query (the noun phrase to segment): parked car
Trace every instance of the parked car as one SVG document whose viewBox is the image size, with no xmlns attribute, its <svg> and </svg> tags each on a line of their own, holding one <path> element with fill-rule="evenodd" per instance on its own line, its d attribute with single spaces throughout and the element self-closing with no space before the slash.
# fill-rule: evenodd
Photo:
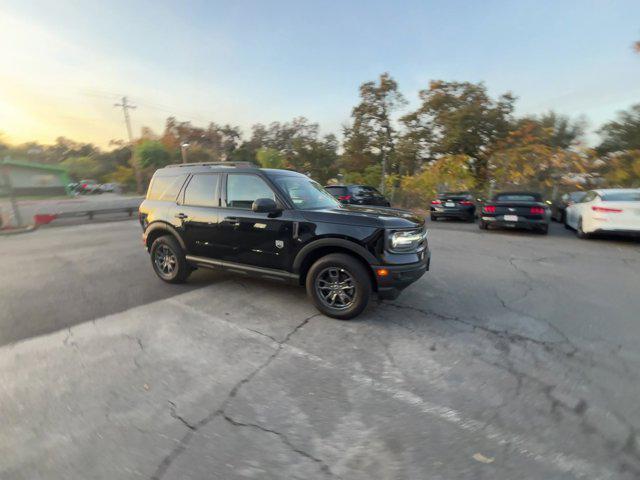
<svg viewBox="0 0 640 480">
<path fill-rule="evenodd" d="M 170 283 L 184 282 L 195 267 L 220 268 L 239 273 L 253 275 L 293 285 L 304 285 L 311 300 L 322 313 L 335 318 L 350 319 L 363 312 L 373 294 L 390 299 L 397 297 L 401 290 L 417 280 L 429 269 L 430 257 L 424 219 L 408 211 L 367 206 L 343 205 L 318 184 L 304 175 L 286 170 L 260 169 L 248 163 L 225 162 L 175 165 L 156 170 L 146 197 L 139 209 L 144 244 L 149 252 L 153 268 L 160 279 Z"/>
<path fill-rule="evenodd" d="M 475 221 L 476 206 L 473 194 L 469 192 L 445 192 L 447 193 L 438 194 L 436 199 L 431 201 L 430 212 L 430 217 L 432 221 L 436 221 L 440 218 L 454 218 L 471 222 Z"/>
<path fill-rule="evenodd" d="M 479 229 L 486 229 L 490 226 L 506 228 L 525 228 L 547 235 L 551 214 L 549 206 L 544 202 L 540 193 L 532 192 L 515 191 L 513 192 L 502 192 L 495 195 L 491 200 L 483 205 L 479 222 Z"/>
<path fill-rule="evenodd" d="M 100 189 L 100 185 L 94 180 L 88 179 L 81 179 L 78 184 L 77 190 L 79 194 L 95 194 L 102 193 Z"/>
<path fill-rule="evenodd" d="M 563 223 L 565 222 L 566 207 L 580 201 L 584 196 L 587 193 L 583 191 L 575 191 L 573 192 L 565 193 L 557 200 L 552 203 L 551 208 L 551 219 Z"/>
<path fill-rule="evenodd" d="M 119 193 L 122 191 L 121 190 L 120 186 L 116 183 L 105 183 L 100 185 L 99 184 L 100 191 L 104 193 Z"/>
<path fill-rule="evenodd" d="M 587 192 L 580 202 L 575 203 L 567 207 L 565 226 L 574 229 L 579 238 L 587 238 L 593 234 L 602 233 L 611 233 L 636 236 L 640 235 L 640 189 L 600 189 Z"/>
<path fill-rule="evenodd" d="M 343 204 L 362 205 L 369 205 L 390 207 L 391 205 L 387 198 L 375 188 L 367 185 L 329 185 L 324 188 Z"/>
</svg>

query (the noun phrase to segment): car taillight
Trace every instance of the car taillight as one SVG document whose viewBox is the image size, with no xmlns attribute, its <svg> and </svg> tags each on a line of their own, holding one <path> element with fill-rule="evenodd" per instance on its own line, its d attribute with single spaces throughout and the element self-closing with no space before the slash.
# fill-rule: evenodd
<svg viewBox="0 0 640 480">
<path fill-rule="evenodd" d="M 341 195 L 343 196 L 338 196 L 338 200 L 343 201 L 349 201 L 351 199 L 351 195 Z"/>
<path fill-rule="evenodd" d="M 82 184 L 82 188 L 87 188 L 88 186 L 88 184 L 84 183 L 86 184 Z"/>
<path fill-rule="evenodd" d="M 532 214 L 538 215 L 542 215 L 545 213 L 545 209 L 541 207 L 531 207 L 530 212 Z"/>
<path fill-rule="evenodd" d="M 620 209 L 612 208 L 596 206 L 591 207 L 594 212 L 607 213 L 620 213 L 624 210 Z"/>
<path fill-rule="evenodd" d="M 473 202 L 466 200 L 462 200 L 464 201 L 460 201 L 459 204 L 465 206 L 469 206 L 473 205 Z"/>
<path fill-rule="evenodd" d="M 496 209 L 496 207 L 492 205 L 488 205 L 483 207 L 483 212 L 488 213 L 495 213 Z"/>
<path fill-rule="evenodd" d="M 441 201 L 439 200 L 432 200 L 431 203 L 433 205 L 437 205 L 441 204 Z"/>
</svg>

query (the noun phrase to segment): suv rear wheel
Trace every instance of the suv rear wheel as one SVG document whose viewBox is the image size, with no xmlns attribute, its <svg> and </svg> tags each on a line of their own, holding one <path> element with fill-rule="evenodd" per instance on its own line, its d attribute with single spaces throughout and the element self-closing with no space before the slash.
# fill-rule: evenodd
<svg viewBox="0 0 640 480">
<path fill-rule="evenodd" d="M 151 247 L 150 253 L 152 265 L 159 278 L 168 283 L 183 283 L 190 274 L 192 270 L 185 258 L 184 252 L 175 238 L 169 234 L 158 238 L 154 241 Z"/>
<path fill-rule="evenodd" d="M 357 260 L 349 255 L 336 253 L 327 255 L 316 261 L 309 270 L 306 279 L 306 287 L 307 293 L 317 308 L 324 314 L 330 317 L 345 320 L 353 318 L 358 315 L 366 308 L 371 295 L 372 287 L 370 278 L 364 266 Z"/>
</svg>

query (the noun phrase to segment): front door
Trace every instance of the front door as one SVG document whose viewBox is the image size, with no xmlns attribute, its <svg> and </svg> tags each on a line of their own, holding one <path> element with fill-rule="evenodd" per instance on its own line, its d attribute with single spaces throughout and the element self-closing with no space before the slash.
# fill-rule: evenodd
<svg viewBox="0 0 640 480">
<path fill-rule="evenodd" d="M 224 244 L 224 255 L 223 259 L 232 262 L 266 268 L 285 269 L 288 263 L 287 259 L 292 248 L 293 224 L 291 212 L 285 210 L 276 215 L 252 211 L 252 203 L 259 198 L 271 198 L 280 203 L 274 192 L 264 179 L 254 174 L 237 174 L 231 173 L 226 176 L 226 195 L 223 200 L 223 206 L 220 211 L 220 221 L 221 237 Z"/>
</svg>

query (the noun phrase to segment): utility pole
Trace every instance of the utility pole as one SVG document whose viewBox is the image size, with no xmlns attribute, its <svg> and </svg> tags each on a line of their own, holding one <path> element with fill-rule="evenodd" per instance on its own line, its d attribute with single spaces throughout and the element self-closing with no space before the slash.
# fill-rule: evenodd
<svg viewBox="0 0 640 480">
<path fill-rule="evenodd" d="M 129 113 L 129 109 L 136 109 L 137 107 L 128 103 L 127 97 L 123 95 L 121 103 L 115 103 L 113 107 L 122 107 L 130 146 L 132 154 L 131 163 L 135 173 L 136 185 L 137 193 L 142 193 L 142 177 L 141 172 L 136 160 L 133 156 L 133 138 L 130 117 Z"/>
<path fill-rule="evenodd" d="M 4 181 L 4 185 L 7 191 L 10 201 L 13 218 L 17 227 L 22 227 L 22 220 L 20 212 L 11 180 L 9 169 L 9 166 L 5 164 L 2 167 L 2 174 Z M 9 157 L 6 157 L 5 160 L 9 160 Z M 1 224 L 1 217 L 0 222 Z"/>
</svg>

